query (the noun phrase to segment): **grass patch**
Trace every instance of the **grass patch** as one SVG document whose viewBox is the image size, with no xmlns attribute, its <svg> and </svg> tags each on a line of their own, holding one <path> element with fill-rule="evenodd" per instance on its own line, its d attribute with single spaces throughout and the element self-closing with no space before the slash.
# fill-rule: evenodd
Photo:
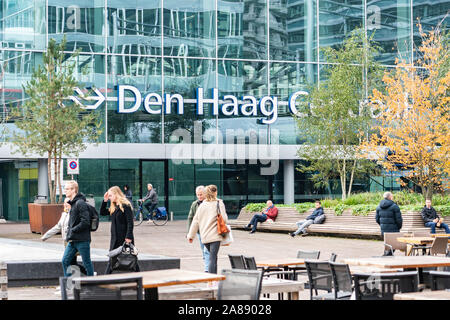
<svg viewBox="0 0 450 320">
<path fill-rule="evenodd" d="M 343 211 L 348 209 L 352 210 L 352 215 L 360 215 L 367 216 L 371 211 L 375 211 L 379 203 L 383 197 L 383 192 L 378 192 L 374 193 L 361 193 L 353 195 L 343 201 L 340 199 L 321 199 L 322 207 L 332 209 L 334 210 L 336 215 L 342 215 Z M 424 206 L 424 199 L 421 194 L 413 193 L 403 191 L 401 192 L 394 193 L 394 201 L 399 205 L 401 212 L 414 211 L 421 211 Z M 433 195 L 433 206 L 440 215 L 445 216 L 450 216 L 450 195 Z M 301 203 L 296 203 L 288 205 L 282 204 L 277 204 L 276 207 L 294 207 L 300 214 L 304 213 L 310 209 L 315 209 L 314 202 L 305 202 Z M 266 204 L 264 203 L 249 203 L 243 208 L 246 210 L 252 212 L 260 212 L 265 208 Z"/>
</svg>

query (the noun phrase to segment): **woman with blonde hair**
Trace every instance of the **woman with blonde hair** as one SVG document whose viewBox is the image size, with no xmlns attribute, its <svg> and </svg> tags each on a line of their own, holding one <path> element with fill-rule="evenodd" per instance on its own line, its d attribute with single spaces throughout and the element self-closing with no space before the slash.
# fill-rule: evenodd
<svg viewBox="0 0 450 320">
<path fill-rule="evenodd" d="M 133 216 L 131 204 L 118 186 L 112 186 L 104 195 L 103 202 L 101 206 L 100 213 L 103 216 L 110 216 L 111 222 L 111 237 L 109 250 L 111 251 L 123 245 L 124 242 L 134 244 L 133 227 Z M 111 267 L 109 262 L 105 273 L 108 274 L 112 272 Z M 107 206 L 108 199 L 110 202 L 110 206 L 108 210 Z"/>
<path fill-rule="evenodd" d="M 217 257 L 223 237 L 218 233 L 217 224 L 217 215 L 219 210 L 226 224 L 228 219 L 223 201 L 217 198 L 217 187 L 214 185 L 210 185 L 205 188 L 205 199 L 199 206 L 194 217 L 187 237 L 189 242 L 192 243 L 197 232 L 199 231 L 202 242 L 210 253 L 208 271 L 210 273 L 217 273 Z"/>
</svg>

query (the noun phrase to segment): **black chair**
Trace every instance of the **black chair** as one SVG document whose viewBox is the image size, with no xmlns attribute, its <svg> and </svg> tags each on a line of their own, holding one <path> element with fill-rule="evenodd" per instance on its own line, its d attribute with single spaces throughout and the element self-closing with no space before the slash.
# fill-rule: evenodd
<svg viewBox="0 0 450 320">
<path fill-rule="evenodd" d="M 393 300 L 393 294 L 409 292 L 418 292 L 418 284 L 419 280 L 417 271 L 411 271 L 407 272 L 383 273 L 353 273 L 355 296 L 356 300 Z"/>
<path fill-rule="evenodd" d="M 334 253 L 331 253 L 331 255 L 329 261 L 331 262 L 335 262 L 337 257 L 338 256 Z"/>
<path fill-rule="evenodd" d="M 217 300 L 259 300 L 260 296 L 262 279 L 262 271 L 254 270 L 230 269 L 232 270 L 222 270 L 222 275 L 225 275 L 226 279 L 219 282 L 217 294 Z"/>
<path fill-rule="evenodd" d="M 230 262 L 232 270 L 233 269 L 246 269 L 246 264 L 243 255 L 230 255 L 230 254 L 228 255 Z"/>
<path fill-rule="evenodd" d="M 256 262 L 254 257 L 247 256 L 243 256 L 246 268 L 244 269 L 251 270 L 258 270 Z"/>
<path fill-rule="evenodd" d="M 74 290 L 74 299 L 77 300 L 143 300 L 143 291 L 142 276 L 123 276 L 125 277 L 114 279 L 99 279 L 95 277 L 87 277 L 77 278 L 73 280 Z"/>
<path fill-rule="evenodd" d="M 427 274 L 429 274 L 431 286 L 431 290 L 439 290 L 450 289 L 450 272 L 440 271 L 431 271 Z"/>
<path fill-rule="evenodd" d="M 320 251 L 305 251 L 299 250 L 297 253 L 297 258 L 306 259 L 310 259 L 315 260 L 319 259 L 320 255 Z M 298 275 L 307 275 L 306 267 L 304 266 L 298 265 L 300 266 L 290 267 L 289 269 L 294 271 L 294 280 L 298 280 Z"/>
<path fill-rule="evenodd" d="M 334 300 L 334 294 L 332 294 L 333 286 L 332 279 L 332 275 L 330 267 L 330 263 L 327 261 L 305 260 L 305 264 L 307 271 L 309 281 L 310 297 L 311 300 Z M 317 290 L 324 290 L 328 293 L 319 295 Z M 315 292 L 315 296 L 313 295 L 313 291 Z"/>
<path fill-rule="evenodd" d="M 330 262 L 330 267 L 332 275 L 334 292 L 334 296 L 335 300 L 346 300 L 350 299 L 353 291 L 352 284 L 352 276 L 349 268 L 347 264 L 341 264 Z"/>
</svg>

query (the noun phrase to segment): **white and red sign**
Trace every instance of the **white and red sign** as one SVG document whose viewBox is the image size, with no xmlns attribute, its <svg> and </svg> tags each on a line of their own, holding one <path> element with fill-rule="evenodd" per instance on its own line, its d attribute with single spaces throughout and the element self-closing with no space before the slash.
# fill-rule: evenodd
<svg viewBox="0 0 450 320">
<path fill-rule="evenodd" d="M 67 174 L 71 175 L 75 174 L 79 174 L 79 160 L 77 159 L 67 159 Z"/>
</svg>

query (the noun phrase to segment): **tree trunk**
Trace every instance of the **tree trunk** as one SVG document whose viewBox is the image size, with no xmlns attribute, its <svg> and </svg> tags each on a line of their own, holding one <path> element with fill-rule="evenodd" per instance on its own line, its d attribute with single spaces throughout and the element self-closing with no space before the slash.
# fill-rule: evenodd
<svg viewBox="0 0 450 320">
<path fill-rule="evenodd" d="M 48 152 L 48 163 L 47 161 L 48 169 L 48 183 L 50 195 L 50 203 L 54 203 L 53 200 L 53 194 L 51 174 L 51 152 Z"/>
<path fill-rule="evenodd" d="M 345 161 L 347 160 L 343 160 L 342 168 L 339 168 L 341 184 L 342 194 L 342 200 L 345 200 L 347 196 L 346 187 L 346 165 Z"/>
<path fill-rule="evenodd" d="M 354 160 L 353 166 L 352 168 L 350 180 L 348 193 L 347 195 L 349 198 L 351 194 L 353 181 L 354 177 L 354 173 L 356 169 L 357 160 Z"/>
</svg>

